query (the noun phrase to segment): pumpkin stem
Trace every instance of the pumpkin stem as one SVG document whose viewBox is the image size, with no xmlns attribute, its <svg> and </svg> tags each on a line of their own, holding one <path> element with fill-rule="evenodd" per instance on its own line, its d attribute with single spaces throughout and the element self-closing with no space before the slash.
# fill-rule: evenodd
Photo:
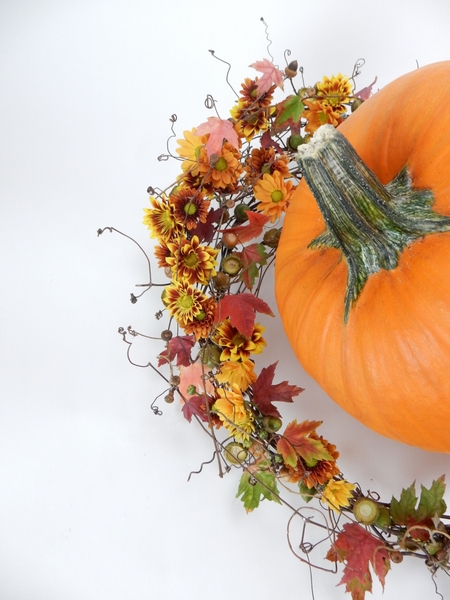
<svg viewBox="0 0 450 600">
<path fill-rule="evenodd" d="M 314 249 L 332 247 L 340 249 L 348 264 L 348 278 L 344 306 L 344 320 L 347 321 L 350 309 L 358 298 L 369 276 L 383 269 L 394 269 L 404 248 L 415 240 L 428 234 L 450 230 L 450 218 L 434 212 L 431 207 L 434 201 L 433 191 L 413 189 L 407 166 L 385 187 L 361 159 L 346 138 L 331 125 L 322 125 L 314 135 L 310 143 L 299 147 L 297 158 L 306 181 L 323 215 L 327 229 L 310 243 L 309 248 Z"/>
</svg>

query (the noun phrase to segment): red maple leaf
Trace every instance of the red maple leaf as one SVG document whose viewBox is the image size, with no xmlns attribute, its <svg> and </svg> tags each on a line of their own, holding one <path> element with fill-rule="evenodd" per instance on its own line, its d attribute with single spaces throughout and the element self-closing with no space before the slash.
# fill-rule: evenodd
<svg viewBox="0 0 450 600">
<path fill-rule="evenodd" d="M 183 404 L 182 409 L 183 415 L 190 423 L 193 415 L 198 416 L 202 421 L 207 422 L 208 420 L 206 409 L 206 404 L 205 397 L 201 396 L 192 396 L 188 401 Z"/>
<path fill-rule="evenodd" d="M 191 234 L 198 237 L 200 242 L 205 242 L 209 244 L 212 240 L 214 236 L 215 229 L 213 224 L 220 222 L 224 209 L 219 208 L 217 209 L 211 209 L 208 213 L 207 218 L 205 223 L 199 222 L 195 228 L 191 230 Z"/>
<path fill-rule="evenodd" d="M 257 82 L 257 88 L 259 93 L 263 94 L 269 91 L 274 83 L 284 91 L 284 74 L 271 62 L 265 58 L 261 61 L 257 61 L 249 66 L 264 74 L 262 76 Z"/>
<path fill-rule="evenodd" d="M 252 211 L 244 211 L 248 218 L 250 224 L 237 226 L 223 230 L 222 233 L 234 233 L 242 244 L 255 238 L 262 234 L 264 226 L 271 218 L 261 213 L 257 213 Z"/>
<path fill-rule="evenodd" d="M 172 338 L 168 343 L 168 348 L 159 354 L 158 367 L 159 367 L 168 362 L 172 362 L 176 359 L 176 366 L 189 366 L 191 363 L 191 355 L 190 353 L 192 348 L 195 344 L 195 339 L 193 335 L 186 336 L 177 336 Z"/>
<path fill-rule="evenodd" d="M 353 600 L 364 600 L 366 590 L 371 593 L 372 587 L 372 578 L 369 566 L 370 564 L 384 588 L 385 576 L 390 568 L 389 554 L 381 540 L 370 533 L 357 523 L 346 523 L 343 527 L 343 531 L 339 533 L 332 547 L 327 554 L 328 559 L 334 561 L 338 560 L 345 563 L 343 575 L 340 584 L 346 583 L 346 591 L 351 593 Z"/>
<path fill-rule="evenodd" d="M 225 296 L 219 302 L 216 308 L 215 319 L 216 324 L 224 320 L 229 316 L 232 326 L 247 337 L 251 337 L 255 320 L 255 311 L 272 316 L 274 316 L 269 306 L 261 299 L 249 293 L 242 293 L 238 294 L 230 294 Z"/>
<path fill-rule="evenodd" d="M 372 93 L 372 88 L 375 83 L 376 83 L 377 79 L 377 77 L 375 77 L 374 81 L 368 86 L 355 93 L 355 96 L 363 100 L 367 100 L 370 96 Z"/>
<path fill-rule="evenodd" d="M 286 428 L 285 432 L 280 438 L 277 444 L 277 450 L 282 456 L 286 464 L 294 468 L 296 467 L 299 455 L 308 462 L 312 459 L 321 460 L 335 460 L 328 452 L 323 445 L 321 441 L 309 438 L 308 435 L 321 425 L 321 421 L 310 421 L 306 420 L 298 424 L 294 419 Z"/>
<path fill-rule="evenodd" d="M 272 403 L 275 402 L 293 402 L 293 397 L 299 395 L 304 389 L 293 385 L 289 385 L 287 381 L 282 382 L 274 385 L 273 380 L 278 361 L 268 367 L 262 369 L 257 379 L 252 386 L 253 394 L 253 402 L 261 411 L 264 415 L 277 417 L 281 416 L 278 410 Z"/>
<path fill-rule="evenodd" d="M 281 154 L 283 153 L 283 150 L 281 146 L 274 140 L 272 138 L 269 130 L 268 130 L 261 136 L 260 141 L 261 147 L 266 148 L 272 147 L 276 149 L 275 150 Z"/>
<path fill-rule="evenodd" d="M 196 128 L 195 135 L 199 136 L 209 134 L 209 138 L 205 145 L 209 159 L 214 154 L 218 155 L 221 151 L 224 139 L 226 139 L 234 148 L 239 149 L 239 138 L 231 122 L 227 120 L 220 119 L 217 117 L 208 117 L 207 121 Z"/>
</svg>

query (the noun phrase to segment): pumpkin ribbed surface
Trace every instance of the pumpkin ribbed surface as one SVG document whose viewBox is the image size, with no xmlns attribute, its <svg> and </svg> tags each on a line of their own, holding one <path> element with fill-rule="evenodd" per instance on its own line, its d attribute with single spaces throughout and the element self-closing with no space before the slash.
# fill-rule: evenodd
<svg viewBox="0 0 450 600">
<path fill-rule="evenodd" d="M 415 240 L 403 250 L 396 267 L 371 274 L 345 320 L 344 305 L 348 272 L 346 262 L 339 248 L 308 248 L 309 244 L 327 228 L 314 197 L 303 179 L 297 189 L 286 215 L 276 258 L 276 298 L 286 333 L 300 363 L 334 401 L 367 426 L 385 436 L 432 451 L 450 452 L 450 232 L 430 234 Z M 339 130 L 382 183 L 387 185 L 407 165 L 414 187 L 432 190 L 434 197 L 433 210 L 450 217 L 450 61 L 421 68 L 394 81 L 368 100 L 340 126 Z"/>
</svg>

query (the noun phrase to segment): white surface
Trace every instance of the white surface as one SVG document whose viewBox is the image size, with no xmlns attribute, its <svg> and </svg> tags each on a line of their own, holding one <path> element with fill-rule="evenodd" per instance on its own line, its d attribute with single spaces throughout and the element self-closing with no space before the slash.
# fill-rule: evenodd
<svg viewBox="0 0 450 600">
<path fill-rule="evenodd" d="M 149 409 L 153 397 L 164 390 L 162 382 L 148 370 L 130 367 L 116 327 L 130 325 L 146 334 L 160 331 L 152 316 L 160 304 L 148 294 L 134 306 L 127 301 L 136 284 L 146 281 L 146 262 L 134 245 L 117 235 L 96 236 L 97 227 L 116 226 L 150 249 L 147 230 L 140 224 L 148 185 L 165 187 L 177 176 L 177 163 L 157 163 L 170 133 L 169 115 L 178 113 L 177 134 L 204 121 L 209 114 L 202 104 L 207 93 L 213 94 L 225 116 L 234 99 L 225 82 L 226 66 L 211 58 L 209 48 L 233 64 L 230 79 L 237 89 L 244 78 L 255 74 L 247 65 L 268 55 L 261 15 L 268 23 L 275 61 L 282 65 L 286 47 L 304 68 L 308 84 L 339 71 L 350 73 L 356 58 L 367 59 L 358 85 L 367 86 L 377 74 L 379 87 L 417 66 L 450 58 L 450 6 L 447 0 L 372 2 L 298 2 L 255 0 L 219 2 L 201 1 L 45 1 L 5 0 L 0 4 L 1 218 L 0 222 L 1 264 L 0 540 L 0 600 L 175 600 L 183 598 L 310 598 L 308 570 L 289 552 L 284 531 L 289 511 L 266 501 L 253 515 L 246 515 L 236 495 L 237 472 L 220 481 L 212 464 L 186 484 L 188 474 L 212 455 L 208 439 L 181 417 L 178 404 L 163 407 L 164 417 L 155 417 Z M 337 408 L 305 374 L 293 359 L 278 322 L 263 319 L 271 345 L 257 363 L 261 368 L 282 356 L 277 377 L 307 388 L 296 405 L 282 411 L 288 417 L 324 419 L 321 433 L 339 446 L 340 464 L 346 476 L 388 498 L 415 479 L 426 484 L 449 469 L 448 456 L 430 454 L 383 439 L 364 428 Z M 434 587 L 424 565 L 406 560 L 387 575 L 385 599 L 434 597 Z M 314 572 L 315 599 L 345 598 L 337 577 Z M 150 343 L 136 345 L 136 360 L 152 360 L 161 347 Z M 450 599 L 450 581 L 441 575 L 438 579 L 441 594 Z M 274 307 L 269 281 L 265 299 Z M 375 583 L 373 598 L 381 598 L 381 587 Z"/>
</svg>

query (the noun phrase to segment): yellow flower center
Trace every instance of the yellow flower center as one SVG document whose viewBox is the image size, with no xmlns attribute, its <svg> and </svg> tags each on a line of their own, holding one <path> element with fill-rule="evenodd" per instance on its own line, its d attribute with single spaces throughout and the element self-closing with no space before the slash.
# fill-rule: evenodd
<svg viewBox="0 0 450 600">
<path fill-rule="evenodd" d="M 214 170 L 215 169 L 218 171 L 222 172 L 226 170 L 228 166 L 226 159 L 223 157 L 221 157 L 216 163 L 214 166 Z"/>
<path fill-rule="evenodd" d="M 196 214 L 197 210 L 197 208 L 195 204 L 192 202 L 190 201 L 184 205 L 184 211 L 188 216 L 192 216 Z"/>
<path fill-rule="evenodd" d="M 239 347 L 244 344 L 247 340 L 247 338 L 242 334 L 238 332 L 238 333 L 235 334 L 232 339 L 232 342 L 234 346 Z"/>
<path fill-rule="evenodd" d="M 178 303 L 179 306 L 184 309 L 190 309 L 194 303 L 194 299 L 189 295 L 183 295 L 185 296 L 180 296 Z"/>
<path fill-rule="evenodd" d="M 187 267 L 192 268 L 196 267 L 198 265 L 199 261 L 198 257 L 195 252 L 191 252 L 184 258 L 184 262 Z"/>
<path fill-rule="evenodd" d="M 274 190 L 271 194 L 271 199 L 273 203 L 277 203 L 281 201 L 283 199 L 284 195 L 282 191 L 280 190 Z"/>
</svg>

